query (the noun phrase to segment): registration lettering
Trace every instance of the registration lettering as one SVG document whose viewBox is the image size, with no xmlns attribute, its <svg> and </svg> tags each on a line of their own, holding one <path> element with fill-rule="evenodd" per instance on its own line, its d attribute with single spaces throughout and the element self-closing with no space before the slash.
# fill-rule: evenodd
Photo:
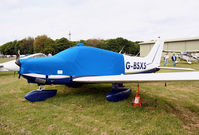
<svg viewBox="0 0 199 135">
<path fill-rule="evenodd" d="M 136 69 L 146 69 L 146 62 L 134 62 L 131 64 L 130 62 L 126 62 L 126 69 L 133 69 L 131 68 Z"/>
</svg>

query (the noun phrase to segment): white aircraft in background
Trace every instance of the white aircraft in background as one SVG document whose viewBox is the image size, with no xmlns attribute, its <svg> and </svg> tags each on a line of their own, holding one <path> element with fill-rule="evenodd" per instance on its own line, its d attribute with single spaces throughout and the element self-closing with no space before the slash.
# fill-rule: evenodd
<svg viewBox="0 0 199 135">
<path fill-rule="evenodd" d="M 198 55 L 199 51 L 199 50 L 192 50 L 184 51 L 170 50 L 164 50 L 164 52 L 177 53 L 177 55 L 176 55 L 179 60 L 182 60 L 187 61 L 188 64 L 192 64 L 192 62 L 199 62 L 199 53 Z"/>
<path fill-rule="evenodd" d="M 62 84 L 71 87 L 77 87 L 82 85 L 80 84 L 99 83 L 112 83 L 112 91 L 106 95 L 107 100 L 112 101 L 119 101 L 124 99 L 128 97 L 131 93 L 131 89 L 128 89 L 123 86 L 123 83 L 132 82 L 138 83 L 141 82 L 148 82 L 161 81 L 165 82 L 170 81 L 188 81 L 199 80 L 199 72 L 195 72 L 159 73 L 153 73 L 161 69 L 160 64 L 163 48 L 164 42 L 158 39 L 149 54 L 145 57 L 134 57 L 114 52 L 92 47 L 83 46 L 82 43 L 75 47 L 72 47 L 61 52 L 51 57 L 28 59 L 16 60 L 16 64 L 20 66 L 19 75 L 24 77 L 30 83 L 35 83 L 39 85 L 39 90 L 34 90 L 28 93 L 25 97 L 28 100 L 33 102 L 36 101 L 41 101 L 53 96 L 56 95 L 56 90 L 49 90 L 41 89 L 40 85 Z M 174 68 L 170 67 L 167 69 L 182 69 L 180 68 Z M 181 68 L 184 70 L 186 68 Z"/>
<path fill-rule="evenodd" d="M 12 60 L 4 63 L 0 63 L 0 71 L 19 71 L 19 67 L 20 66 L 16 65 L 15 61 L 16 63 L 16 60 Z M 30 55 L 20 58 L 21 59 L 33 58 L 38 57 L 46 57 L 46 55 L 42 53 L 37 53 L 35 54 Z"/>
</svg>

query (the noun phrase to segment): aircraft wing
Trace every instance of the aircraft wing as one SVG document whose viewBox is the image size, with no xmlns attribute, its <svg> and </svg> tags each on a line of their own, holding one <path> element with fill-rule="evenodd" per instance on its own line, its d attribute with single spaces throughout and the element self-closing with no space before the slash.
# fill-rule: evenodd
<svg viewBox="0 0 199 135">
<path fill-rule="evenodd" d="M 199 50 L 188 50 L 185 52 L 192 53 L 199 53 Z"/>
<path fill-rule="evenodd" d="M 8 71 L 7 68 L 6 70 L 2 64 L 0 66 L 0 71 Z"/>
<path fill-rule="evenodd" d="M 163 52 L 167 52 L 176 53 L 181 53 L 183 51 L 171 50 L 163 50 Z"/>
<path fill-rule="evenodd" d="M 195 81 L 199 80 L 199 72 L 172 72 L 168 73 L 144 73 L 140 74 L 122 75 L 117 75 L 103 76 L 99 76 L 81 77 L 73 79 L 73 81 L 77 82 L 88 83 L 120 83 L 137 82 L 159 82 L 164 81 L 162 82 L 173 81 Z"/>
</svg>

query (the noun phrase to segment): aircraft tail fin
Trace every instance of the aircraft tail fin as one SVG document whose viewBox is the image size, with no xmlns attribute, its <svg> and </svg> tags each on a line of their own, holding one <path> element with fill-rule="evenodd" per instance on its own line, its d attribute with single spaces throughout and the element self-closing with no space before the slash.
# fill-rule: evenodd
<svg viewBox="0 0 199 135">
<path fill-rule="evenodd" d="M 160 63 L 163 49 L 164 43 L 164 41 L 159 38 L 158 39 L 155 43 L 148 55 L 145 57 L 149 62 L 149 64 L 154 64 L 152 65 L 156 67 L 160 66 Z"/>
</svg>

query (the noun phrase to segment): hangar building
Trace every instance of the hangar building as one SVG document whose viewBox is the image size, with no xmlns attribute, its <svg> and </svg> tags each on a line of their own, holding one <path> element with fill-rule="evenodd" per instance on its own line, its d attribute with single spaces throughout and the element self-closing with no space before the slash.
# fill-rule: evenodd
<svg viewBox="0 0 199 135">
<path fill-rule="evenodd" d="M 164 43 L 164 50 L 171 50 L 182 51 L 195 50 L 199 50 L 199 37 L 195 37 L 197 38 L 188 38 L 180 39 L 166 40 Z M 142 57 L 147 55 L 153 46 L 155 42 L 156 41 L 151 41 L 147 42 L 143 42 L 139 44 L 140 46 L 140 56 Z"/>
</svg>

